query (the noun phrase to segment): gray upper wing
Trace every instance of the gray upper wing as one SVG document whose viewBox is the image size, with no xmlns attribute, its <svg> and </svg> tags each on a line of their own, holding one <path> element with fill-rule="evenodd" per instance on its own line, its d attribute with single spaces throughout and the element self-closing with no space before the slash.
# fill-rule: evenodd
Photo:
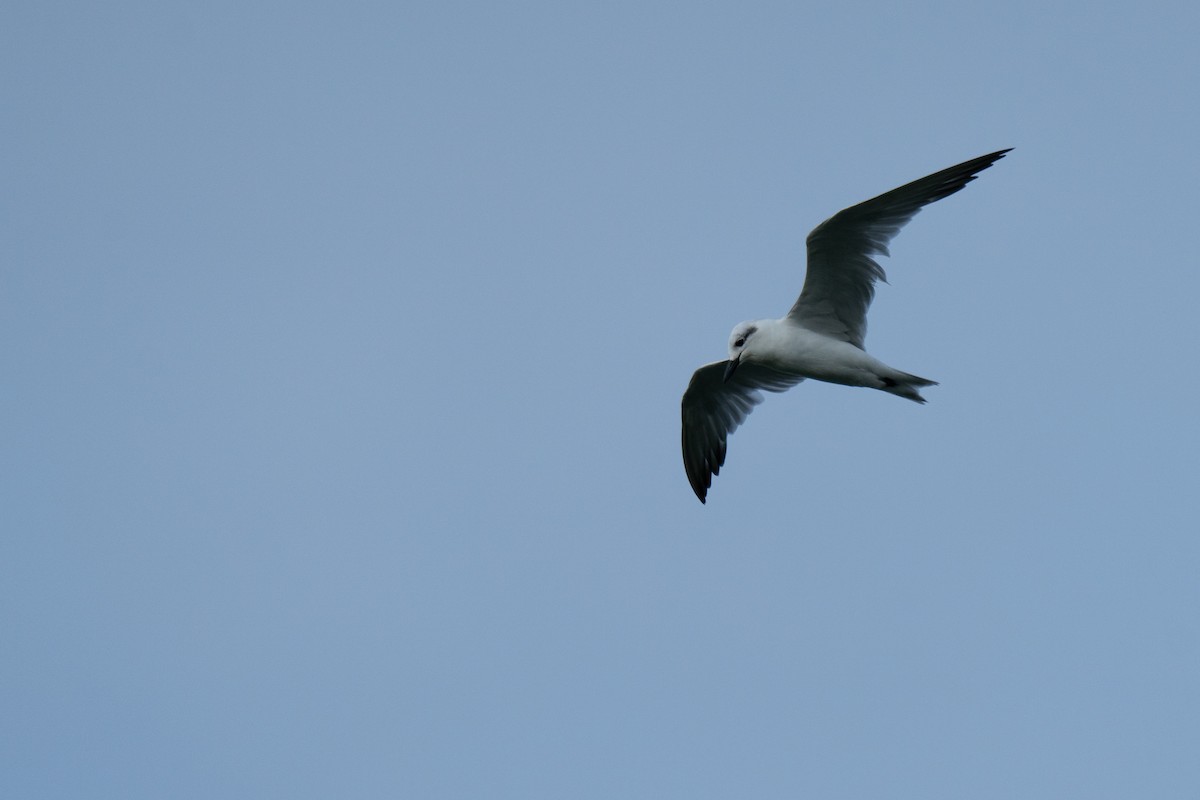
<svg viewBox="0 0 1200 800">
<path fill-rule="evenodd" d="M 717 475 L 725 460 L 727 439 L 763 399 L 760 390 L 782 392 L 802 381 L 803 377 L 784 374 L 752 362 L 743 362 L 728 381 L 724 381 L 725 360 L 705 365 L 696 370 L 682 399 L 682 449 L 684 465 L 690 483 L 699 500 L 704 504 L 712 476 Z"/>
<path fill-rule="evenodd" d="M 976 158 L 938 172 L 841 211 L 816 227 L 807 238 L 807 273 L 802 292 L 787 316 L 801 326 L 862 348 L 865 340 L 867 310 L 873 298 L 875 280 L 886 280 L 886 274 L 872 256 L 888 254 L 888 243 L 924 206 L 955 193 L 1007 153 L 1011 148 Z"/>
</svg>

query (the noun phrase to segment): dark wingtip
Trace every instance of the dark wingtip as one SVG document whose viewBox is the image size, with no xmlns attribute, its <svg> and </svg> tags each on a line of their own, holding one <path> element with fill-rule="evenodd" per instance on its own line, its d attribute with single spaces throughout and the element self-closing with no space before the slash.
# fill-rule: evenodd
<svg viewBox="0 0 1200 800">
<path fill-rule="evenodd" d="M 984 162 L 984 165 L 979 168 L 979 172 L 989 167 L 1005 156 L 1014 149 L 1010 147 L 996 151 L 974 160 L 977 162 Z"/>
</svg>

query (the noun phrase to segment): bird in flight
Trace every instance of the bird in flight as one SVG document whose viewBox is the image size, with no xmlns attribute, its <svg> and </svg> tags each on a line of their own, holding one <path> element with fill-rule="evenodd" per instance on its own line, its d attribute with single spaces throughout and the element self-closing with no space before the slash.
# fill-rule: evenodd
<svg viewBox="0 0 1200 800">
<path fill-rule="evenodd" d="M 816 227 L 807 237 L 807 275 L 799 297 L 785 317 L 739 323 L 730 334 L 727 360 L 707 364 L 696 370 L 682 399 L 682 454 L 687 477 L 697 497 L 704 504 L 711 481 L 725 462 L 727 439 L 762 400 L 761 390 L 782 392 L 808 378 L 846 385 L 873 388 L 924 404 L 919 389 L 937 383 L 893 368 L 865 353 L 866 312 L 873 298 L 875 281 L 887 278 L 874 256 L 888 254 L 888 243 L 924 206 L 955 193 L 1009 152 L 1011 148 L 985 155 L 935 173 L 841 211 Z"/>
</svg>

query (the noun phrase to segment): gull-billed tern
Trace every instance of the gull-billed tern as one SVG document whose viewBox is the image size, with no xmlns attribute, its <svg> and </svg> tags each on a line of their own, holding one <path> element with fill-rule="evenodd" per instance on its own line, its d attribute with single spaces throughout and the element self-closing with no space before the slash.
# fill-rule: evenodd
<svg viewBox="0 0 1200 800">
<path fill-rule="evenodd" d="M 1012 148 L 985 155 L 938 172 L 841 211 L 816 227 L 807 238 L 807 273 L 801 294 L 784 318 L 743 322 L 734 328 L 728 342 L 729 359 L 708 364 L 696 370 L 682 399 L 682 454 L 690 485 L 702 503 L 726 456 L 727 439 L 763 399 L 760 390 L 782 392 L 808 378 L 844 385 L 874 388 L 924 404 L 918 389 L 937 383 L 893 368 L 865 353 L 866 313 L 873 297 L 875 280 L 887 280 L 884 271 L 872 256 L 888 254 L 888 242 L 926 205 L 956 193 Z"/>
</svg>

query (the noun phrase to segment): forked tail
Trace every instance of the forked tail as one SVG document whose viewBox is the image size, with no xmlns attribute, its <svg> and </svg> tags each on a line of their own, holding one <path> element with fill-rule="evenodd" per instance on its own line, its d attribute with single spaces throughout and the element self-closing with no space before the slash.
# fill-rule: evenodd
<svg viewBox="0 0 1200 800">
<path fill-rule="evenodd" d="M 899 371 L 895 370 L 881 378 L 882 385 L 877 387 L 883 391 L 923 404 L 927 401 L 919 393 L 918 388 L 938 385 L 937 382 Z"/>
</svg>

